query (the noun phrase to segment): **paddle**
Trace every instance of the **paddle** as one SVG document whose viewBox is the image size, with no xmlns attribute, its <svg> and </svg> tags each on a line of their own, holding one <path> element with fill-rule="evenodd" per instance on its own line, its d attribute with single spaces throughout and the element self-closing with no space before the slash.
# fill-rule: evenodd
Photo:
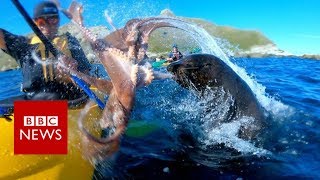
<svg viewBox="0 0 320 180">
<path fill-rule="evenodd" d="M 34 32 L 44 44 L 46 48 L 47 49 L 52 53 L 54 57 L 59 58 L 60 56 L 64 56 L 65 55 L 56 48 L 53 45 L 46 37 L 41 31 L 31 18 L 29 15 L 18 0 L 11 0 L 15 6 L 16 7 L 27 22 Z M 71 78 L 75 81 L 80 88 L 84 90 L 84 91 L 91 99 L 95 100 L 98 105 L 101 109 L 104 109 L 105 105 L 90 89 L 83 80 L 74 75 L 71 74 Z"/>
</svg>

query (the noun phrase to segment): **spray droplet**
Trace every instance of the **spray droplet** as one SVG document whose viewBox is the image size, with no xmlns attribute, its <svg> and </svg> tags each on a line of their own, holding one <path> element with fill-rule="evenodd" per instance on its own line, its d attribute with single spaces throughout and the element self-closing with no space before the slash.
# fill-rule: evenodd
<svg viewBox="0 0 320 180">
<path fill-rule="evenodd" d="M 169 168 L 167 167 L 166 166 L 163 170 L 163 172 L 168 173 L 170 172 Z"/>
</svg>

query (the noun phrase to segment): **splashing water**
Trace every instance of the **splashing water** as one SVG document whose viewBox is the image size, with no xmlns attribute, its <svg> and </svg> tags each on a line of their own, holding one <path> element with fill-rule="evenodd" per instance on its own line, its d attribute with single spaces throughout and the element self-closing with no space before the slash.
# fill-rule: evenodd
<svg viewBox="0 0 320 180">
<path fill-rule="evenodd" d="M 232 63 L 229 58 L 226 54 L 233 54 L 229 52 L 225 52 L 221 49 L 217 43 L 218 42 L 225 44 L 220 38 L 214 37 L 208 33 L 205 29 L 194 24 L 178 19 L 170 17 L 164 16 L 169 19 L 163 21 L 170 23 L 177 28 L 183 30 L 193 38 L 201 48 L 203 53 L 213 54 L 221 59 L 239 75 L 249 86 L 252 89 L 261 105 L 269 112 L 274 115 L 278 115 L 282 114 L 286 116 L 293 113 L 294 110 L 278 101 L 273 97 L 269 96 L 265 91 L 265 87 L 249 76 L 247 72 L 242 68 Z M 116 1 L 111 1 L 107 6 L 106 10 L 114 21 L 112 21 L 118 25 L 124 25 L 126 21 L 130 20 L 130 19 L 139 15 L 139 17 L 146 17 L 151 16 L 156 13 L 159 5 L 158 3 L 150 3 L 145 1 L 137 2 L 133 1 L 129 1 L 125 3 L 120 3 Z M 148 7 L 148 12 L 145 8 L 147 3 Z M 124 10 L 127 13 L 123 13 Z"/>
<path fill-rule="evenodd" d="M 158 13 L 158 9 L 160 2 L 154 1 L 151 4 L 150 1 L 145 0 L 135 1 L 136 0 L 121 1 L 111 0 L 108 4 L 106 10 L 110 16 L 119 28 L 122 26 L 124 26 L 126 22 L 133 18 L 135 18 L 138 16 L 141 18 L 145 17 L 149 17 L 154 15 Z M 147 11 L 146 9 L 147 6 Z"/>
<path fill-rule="evenodd" d="M 257 155 L 267 154 L 268 151 L 255 146 L 255 145 L 248 141 L 238 138 L 238 133 L 240 130 L 241 126 L 247 127 L 254 120 L 249 117 L 238 117 L 234 120 L 229 111 L 234 104 L 234 99 L 230 94 L 222 89 L 207 89 L 202 98 L 196 97 L 192 93 L 183 98 L 179 103 L 167 101 L 161 108 L 167 111 L 170 110 L 174 114 L 174 117 L 185 117 L 180 119 L 174 118 L 176 122 L 175 126 L 186 125 L 199 142 L 206 145 L 204 147 L 211 145 L 224 143 L 228 147 L 233 148 L 242 153 L 249 153 Z M 245 70 L 233 64 L 217 44 L 214 38 L 210 35 L 202 28 L 190 23 L 178 19 L 172 18 L 161 19 L 161 16 L 147 23 L 156 22 L 160 23 L 164 22 L 184 31 L 192 37 L 199 45 L 204 53 L 212 54 L 220 58 L 238 74 L 241 78 L 245 80 L 252 90 L 254 91 L 257 98 L 264 108 L 275 113 L 274 106 L 278 109 L 284 110 L 288 108 L 280 102 L 266 96 L 265 89 L 262 85 L 259 84 L 248 76 Z M 168 104 L 177 104 L 179 105 L 169 108 L 168 108 Z"/>
<path fill-rule="evenodd" d="M 223 89 L 207 89 L 207 90 L 202 99 L 196 96 L 192 92 L 181 98 L 180 97 L 178 103 L 166 96 L 165 97 L 157 96 L 160 98 L 165 99 L 163 104 L 156 106 L 159 111 L 165 111 L 168 116 L 164 119 L 170 119 L 174 127 L 182 126 L 192 132 L 192 136 L 196 139 L 201 146 L 199 147 L 204 150 L 213 145 L 225 144 L 225 147 L 234 149 L 242 154 L 263 156 L 271 153 L 268 150 L 258 147 L 252 142 L 238 138 L 238 134 L 242 126 L 249 126 L 254 119 L 247 117 L 236 117 L 235 119 L 230 117 L 229 112 L 230 108 L 234 105 L 234 100 L 227 91 L 226 93 Z M 160 23 L 164 22 L 184 31 L 194 39 L 201 48 L 203 53 L 213 54 L 221 59 L 239 75 L 249 86 L 255 94 L 258 100 L 266 110 L 274 114 L 288 110 L 288 107 L 277 101 L 274 98 L 266 96 L 265 87 L 259 84 L 247 74 L 245 70 L 232 63 L 228 57 L 217 44 L 215 39 L 202 28 L 196 25 L 178 19 L 166 17 L 166 20 L 161 17 L 157 17 L 152 20 L 145 23 Z M 176 106 L 172 106 L 172 104 L 177 104 Z M 147 97 L 145 94 L 143 97 Z M 145 99 L 144 101 L 149 101 Z"/>
<path fill-rule="evenodd" d="M 205 145 L 219 144 L 224 143 L 226 147 L 229 147 L 237 150 L 244 154 L 251 154 L 260 156 L 261 155 L 271 154 L 272 153 L 264 149 L 257 147 L 256 148 L 253 144 L 238 137 L 238 133 L 241 126 L 244 125 L 249 125 L 252 121 L 253 123 L 253 118 L 249 117 L 243 117 L 238 120 L 228 123 L 224 123 L 208 132 L 207 131 L 207 136 L 203 141 Z"/>
<path fill-rule="evenodd" d="M 177 117 L 187 117 L 176 121 L 179 124 L 188 124 L 187 128 L 194 130 L 193 135 L 198 135 L 198 141 L 206 146 L 223 143 L 228 147 L 233 148 L 242 153 L 262 154 L 266 154 L 268 151 L 259 148 L 250 142 L 238 138 L 238 133 L 241 126 L 245 126 L 254 120 L 251 118 L 238 117 L 234 120 L 229 113 L 230 110 L 234 104 L 234 100 L 227 91 L 226 93 L 223 89 L 208 89 L 203 98 L 194 97 L 194 95 L 187 96 L 179 105 L 169 110 Z M 193 38 L 199 45 L 204 53 L 213 54 L 221 59 L 237 73 L 240 77 L 246 81 L 250 88 L 254 91 L 257 98 L 264 108 L 271 112 L 274 108 L 268 108 L 276 106 L 286 110 L 286 107 L 281 103 L 273 99 L 266 96 L 265 88 L 249 77 L 244 69 L 241 68 L 232 63 L 216 42 L 214 38 L 210 35 L 202 28 L 194 24 L 189 23 L 182 20 L 168 17 L 155 17 L 144 24 L 145 26 L 149 23 L 166 23 L 176 28 L 183 30 Z M 162 108 L 168 110 L 168 107 Z"/>
<path fill-rule="evenodd" d="M 194 90 L 182 92 L 185 96 L 180 96 L 179 99 L 168 99 L 168 97 L 163 97 L 163 102 L 158 104 L 159 111 L 166 111 L 167 116 L 166 119 L 172 119 L 173 127 L 176 129 L 182 129 L 191 132 L 192 136 L 196 139 L 201 149 L 205 150 L 213 145 L 225 144 L 225 147 L 234 149 L 243 154 L 248 154 L 260 156 L 270 154 L 269 151 L 255 146 L 252 142 L 238 138 L 238 134 L 242 126 L 244 127 L 248 126 L 255 120 L 250 117 L 236 117 L 234 120 L 231 113 L 230 115 L 230 110 L 234 104 L 234 100 L 232 96 L 222 88 L 219 88 L 207 88 L 201 97 L 197 96 L 198 92 L 195 92 Z M 165 96 L 173 96 L 172 94 Z M 163 91 L 169 91 L 168 89 Z M 177 92 L 171 92 L 174 94 Z M 172 104 L 176 104 L 173 107 Z"/>
<path fill-rule="evenodd" d="M 232 63 L 228 57 L 217 44 L 215 39 L 204 29 L 194 24 L 168 17 L 168 20 L 164 21 L 173 25 L 177 28 L 183 30 L 193 38 L 198 44 L 201 48 L 203 53 L 213 54 L 221 59 L 239 75 L 249 86 L 253 91 L 257 98 L 260 103 L 266 110 L 274 115 L 278 115 L 282 113 L 288 115 L 288 109 L 290 113 L 294 113 L 292 109 L 278 101 L 274 98 L 267 95 L 265 91 L 265 87 L 257 82 L 248 75 L 246 71 L 242 68 Z"/>
</svg>

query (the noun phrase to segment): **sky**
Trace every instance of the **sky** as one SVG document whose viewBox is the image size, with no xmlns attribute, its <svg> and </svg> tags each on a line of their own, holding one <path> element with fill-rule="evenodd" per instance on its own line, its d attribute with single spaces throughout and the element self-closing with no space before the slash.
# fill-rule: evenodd
<svg viewBox="0 0 320 180">
<path fill-rule="evenodd" d="M 107 24 L 103 15 L 106 10 L 111 17 L 118 28 L 120 28 L 130 19 L 136 17 L 158 16 L 163 9 L 170 9 L 177 16 L 201 18 L 217 25 L 223 25 L 245 30 L 255 30 L 262 33 L 276 44 L 281 49 L 291 53 L 299 55 L 304 54 L 320 54 L 320 0 L 191 0 L 98 0 L 79 0 L 84 6 L 84 21 L 89 26 L 98 25 L 102 25 L 106 26 Z M 10 32 L 23 35 L 32 31 L 14 6 L 9 0 L 2 0 L 0 11 L 0 27 Z M 19 0 L 32 17 L 33 12 L 33 7 L 41 0 Z M 61 0 L 62 7 L 67 8 L 72 0 Z M 63 18 L 61 23 L 64 24 L 68 22 L 67 18 Z"/>
</svg>

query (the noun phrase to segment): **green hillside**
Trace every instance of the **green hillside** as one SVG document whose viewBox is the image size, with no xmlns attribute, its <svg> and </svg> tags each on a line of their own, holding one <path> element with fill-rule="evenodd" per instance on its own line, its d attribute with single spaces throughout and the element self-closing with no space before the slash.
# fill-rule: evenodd
<svg viewBox="0 0 320 180">
<path fill-rule="evenodd" d="M 236 29 L 231 27 L 225 26 L 218 26 L 214 24 L 207 21 L 201 19 L 197 19 L 193 18 L 193 19 L 184 18 L 184 20 L 195 23 L 199 26 L 203 27 L 210 35 L 228 40 L 232 45 L 237 46 L 242 50 L 249 50 L 252 46 L 261 45 L 273 44 L 273 42 L 266 37 L 261 33 L 257 31 Z"/>
<path fill-rule="evenodd" d="M 235 52 L 239 51 L 243 51 L 250 50 L 250 48 L 254 46 L 261 45 L 273 44 L 273 42 L 267 38 L 261 33 L 257 31 L 251 31 L 236 29 L 231 27 L 223 26 L 218 26 L 214 24 L 204 20 L 195 18 L 180 18 L 188 22 L 194 23 L 203 28 L 212 36 L 226 40 L 230 43 L 231 50 Z M 171 47 L 174 43 L 178 45 L 180 50 L 184 52 L 188 51 L 189 52 L 198 47 L 197 43 L 187 34 L 183 31 L 178 29 L 170 28 L 161 28 L 156 30 L 151 34 L 149 46 L 149 51 L 153 53 L 162 54 L 171 50 Z"/>
<path fill-rule="evenodd" d="M 185 51 L 191 51 L 196 48 L 197 48 L 197 44 L 193 38 L 189 35 L 179 29 L 167 28 L 162 28 L 155 30 L 151 35 L 151 36 L 149 40 L 149 47 L 148 51 L 152 53 L 154 53 L 167 56 L 165 55 L 172 50 L 172 44 L 174 43 L 178 45 L 180 50 Z"/>
<path fill-rule="evenodd" d="M 194 23 L 202 27 L 211 35 L 228 41 L 231 46 L 228 46 L 233 52 L 249 50 L 252 46 L 261 45 L 273 44 L 273 42 L 267 38 L 261 33 L 257 31 L 251 31 L 236 29 L 231 27 L 223 26 L 219 26 L 207 21 L 201 19 L 195 18 L 191 18 L 177 17 L 186 21 Z M 191 52 L 198 48 L 199 46 L 192 37 L 181 30 L 173 28 L 161 28 L 154 31 L 151 35 L 149 42 L 149 53 L 153 53 L 159 55 L 167 56 L 167 53 L 171 51 L 172 44 L 177 44 L 182 52 Z M 83 38 L 82 34 L 75 26 L 71 24 L 67 24 L 60 28 L 60 33 L 68 31 L 72 34 L 79 39 L 80 42 L 90 61 L 95 61 L 95 57 L 88 43 Z M 11 57 L 0 51 L 0 71 L 4 70 L 9 69 L 17 68 L 17 63 Z M 99 26 L 91 28 L 96 34 L 102 37 L 108 34 L 110 32 L 104 27 Z M 173 12 L 169 12 L 169 16 L 174 16 Z"/>
</svg>

